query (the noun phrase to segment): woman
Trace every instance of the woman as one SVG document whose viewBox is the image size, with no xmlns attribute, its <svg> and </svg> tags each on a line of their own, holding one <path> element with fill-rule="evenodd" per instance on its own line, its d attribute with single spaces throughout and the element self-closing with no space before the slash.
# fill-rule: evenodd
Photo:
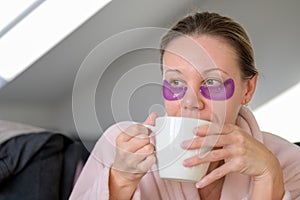
<svg viewBox="0 0 300 200">
<path fill-rule="evenodd" d="M 203 157 L 196 156 L 186 159 L 182 165 L 189 167 L 209 162 L 210 164 L 207 174 L 197 184 L 171 181 L 160 179 L 155 169 L 156 165 L 155 149 L 150 137 L 151 131 L 141 124 L 112 126 L 97 143 L 71 195 L 71 199 L 202 199 L 300 199 L 300 151 L 297 147 L 274 135 L 260 131 L 253 115 L 245 106 L 249 103 L 254 93 L 258 76 L 254 63 L 253 50 L 248 37 L 243 28 L 231 19 L 214 13 L 203 12 L 191 15 L 186 17 L 177 23 L 163 38 L 161 44 L 161 59 L 164 81 L 164 96 L 167 115 L 199 118 L 212 121 L 214 125 L 196 127 L 193 133 L 199 137 L 193 140 L 183 142 L 181 146 L 185 149 L 197 149 L 206 141 L 215 140 L 212 150 Z M 144 124 L 155 124 L 156 114 L 152 113 Z M 221 124 L 220 128 L 216 133 L 209 128 L 216 124 Z M 210 56 L 201 56 L 203 54 Z"/>
</svg>

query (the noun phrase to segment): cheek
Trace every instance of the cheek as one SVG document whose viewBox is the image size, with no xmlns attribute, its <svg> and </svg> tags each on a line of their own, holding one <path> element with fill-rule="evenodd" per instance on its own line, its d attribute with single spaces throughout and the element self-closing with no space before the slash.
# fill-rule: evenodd
<svg viewBox="0 0 300 200">
<path fill-rule="evenodd" d="M 228 100 L 226 108 L 227 111 L 231 111 L 226 113 L 226 122 L 229 123 L 235 123 L 239 112 L 242 104 L 241 105 L 243 98 L 242 92 L 239 87 L 237 89 L 234 95 L 231 99 Z"/>
<path fill-rule="evenodd" d="M 234 102 L 228 102 L 226 110 L 231 112 L 226 112 L 226 116 L 225 121 L 227 123 L 235 124 L 239 111 L 241 107 L 241 104 L 238 104 Z"/>
<path fill-rule="evenodd" d="M 182 116 L 180 115 L 181 111 L 180 101 L 167 101 L 165 100 L 164 102 L 167 115 L 170 116 Z"/>
</svg>

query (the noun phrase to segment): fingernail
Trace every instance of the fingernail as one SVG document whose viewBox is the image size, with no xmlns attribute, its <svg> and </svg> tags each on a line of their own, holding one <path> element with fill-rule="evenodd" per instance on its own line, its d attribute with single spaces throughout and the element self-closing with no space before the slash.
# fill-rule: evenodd
<svg viewBox="0 0 300 200">
<path fill-rule="evenodd" d="M 205 182 L 202 180 L 199 181 L 201 182 L 196 183 L 196 187 L 198 188 L 202 188 L 204 186 Z"/>
<path fill-rule="evenodd" d="M 193 133 L 196 134 L 198 131 L 198 127 L 196 127 L 193 129 Z"/>
<path fill-rule="evenodd" d="M 188 148 L 189 146 L 189 141 L 184 141 L 181 143 L 181 147 L 184 148 Z"/>
<path fill-rule="evenodd" d="M 190 166 L 192 164 L 192 160 L 187 159 L 183 161 L 183 165 L 186 166 Z"/>
<path fill-rule="evenodd" d="M 193 130 L 194 135 L 195 134 L 203 132 L 203 128 L 200 128 L 203 126 L 198 126 L 200 127 L 195 127 Z"/>
<path fill-rule="evenodd" d="M 206 127 L 208 125 L 201 125 L 203 126 L 196 127 L 193 129 L 193 133 L 198 136 L 204 136 L 206 132 L 205 126 Z"/>
</svg>

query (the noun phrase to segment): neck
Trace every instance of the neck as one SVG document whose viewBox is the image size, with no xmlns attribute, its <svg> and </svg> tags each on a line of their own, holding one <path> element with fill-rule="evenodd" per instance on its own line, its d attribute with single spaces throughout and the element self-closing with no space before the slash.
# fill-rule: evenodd
<svg viewBox="0 0 300 200">
<path fill-rule="evenodd" d="M 201 200 L 210 199 L 220 199 L 222 190 L 225 177 L 221 177 L 223 178 L 217 180 L 209 185 L 203 188 L 199 189 L 198 190 L 200 197 Z M 220 162 L 215 162 L 211 163 L 208 169 L 207 175 L 208 174 L 215 169 L 225 163 L 223 162 L 225 161 L 218 161 Z"/>
</svg>

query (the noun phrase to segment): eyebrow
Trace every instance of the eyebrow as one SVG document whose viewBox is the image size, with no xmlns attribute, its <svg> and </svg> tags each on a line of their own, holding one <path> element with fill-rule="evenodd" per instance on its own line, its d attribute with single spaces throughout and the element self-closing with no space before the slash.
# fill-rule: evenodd
<svg viewBox="0 0 300 200">
<path fill-rule="evenodd" d="M 206 70 L 201 73 L 205 75 L 206 74 L 207 74 L 212 71 L 220 71 L 224 73 L 225 74 L 229 75 L 227 72 L 219 68 L 213 68 Z M 181 74 L 183 74 L 180 70 L 174 69 L 168 69 L 163 73 L 172 72 L 177 72 Z"/>
<path fill-rule="evenodd" d="M 164 73 L 171 72 L 177 72 L 181 74 L 183 74 L 180 70 L 174 69 L 166 69 L 168 70 L 164 71 Z"/>
<path fill-rule="evenodd" d="M 206 74 L 212 71 L 220 71 L 224 73 L 225 74 L 229 75 L 227 72 L 219 68 L 213 68 L 203 71 L 203 74 Z"/>
</svg>

